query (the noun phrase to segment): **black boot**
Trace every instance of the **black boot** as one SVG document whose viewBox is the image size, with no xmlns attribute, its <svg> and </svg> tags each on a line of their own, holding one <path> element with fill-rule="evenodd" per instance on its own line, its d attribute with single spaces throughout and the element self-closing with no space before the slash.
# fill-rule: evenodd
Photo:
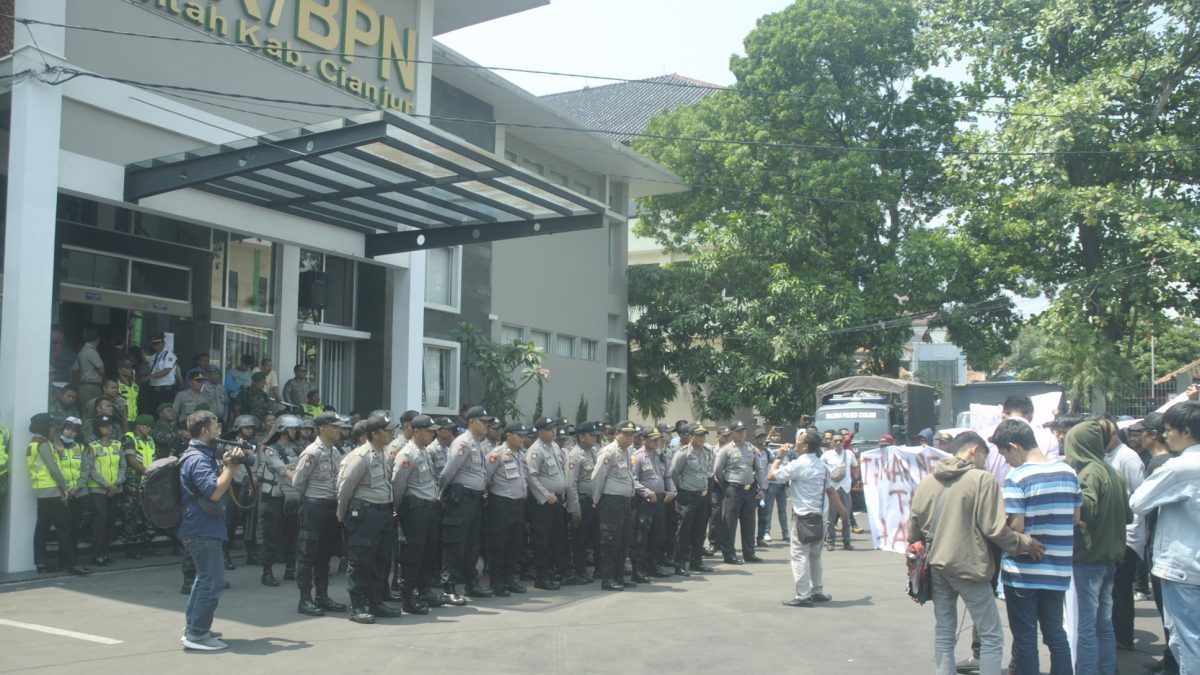
<svg viewBox="0 0 1200 675">
<path fill-rule="evenodd" d="M 180 593 L 183 595 L 190 595 L 194 582 L 194 578 L 185 578 L 182 585 Z"/>
<path fill-rule="evenodd" d="M 546 577 L 539 577 L 535 582 L 535 588 L 546 590 L 560 590 L 560 584 L 552 578 Z"/>
<path fill-rule="evenodd" d="M 261 578 L 262 585 L 272 587 L 278 587 L 280 584 L 273 574 L 272 566 L 266 564 L 263 568 L 263 572 Z"/>
<path fill-rule="evenodd" d="M 466 591 L 467 596 L 474 598 L 490 598 L 494 596 L 492 592 L 479 585 L 477 581 L 467 586 Z"/>
<path fill-rule="evenodd" d="M 347 608 L 346 605 L 333 601 L 328 595 L 326 590 L 318 590 L 315 604 L 322 609 L 329 612 L 334 612 L 338 613 L 345 612 Z"/>
<path fill-rule="evenodd" d="M 352 622 L 364 624 L 375 624 L 375 617 L 371 612 L 369 607 L 364 603 L 360 605 L 357 601 L 350 613 L 349 618 Z"/>
<path fill-rule="evenodd" d="M 371 605 L 370 608 L 371 613 L 380 618 L 397 618 L 402 616 L 402 610 L 397 608 L 386 605 L 379 601 Z"/>
<path fill-rule="evenodd" d="M 440 599 L 445 604 L 456 606 L 462 606 L 466 605 L 466 600 L 457 593 L 456 585 L 452 583 L 446 583 L 443 588 L 443 593 Z"/>
<path fill-rule="evenodd" d="M 649 578 L 639 570 L 635 570 L 630 577 L 632 581 L 638 584 L 650 584 L 650 578 Z"/>
<path fill-rule="evenodd" d="M 421 603 L 430 608 L 435 608 L 443 606 L 444 604 L 439 595 L 431 589 L 427 588 L 420 592 L 418 596 Z"/>
<path fill-rule="evenodd" d="M 403 606 L 403 610 L 409 614 L 424 615 L 429 613 L 429 607 L 421 601 L 418 594 L 413 593 L 404 600 Z"/>
<path fill-rule="evenodd" d="M 302 597 L 298 604 L 297 610 L 300 614 L 317 617 L 322 616 L 325 614 L 324 610 L 312 601 L 311 597 Z"/>
<path fill-rule="evenodd" d="M 295 581 L 295 570 L 294 566 L 290 566 L 285 568 L 285 572 L 283 576 L 284 581 Z"/>
<path fill-rule="evenodd" d="M 602 580 L 601 585 L 602 590 L 611 591 L 623 591 L 626 586 L 615 579 L 606 578 Z"/>
<path fill-rule="evenodd" d="M 519 583 L 519 582 L 510 575 L 509 575 L 504 578 L 504 587 L 512 593 L 523 594 L 527 592 L 527 588 Z"/>
</svg>

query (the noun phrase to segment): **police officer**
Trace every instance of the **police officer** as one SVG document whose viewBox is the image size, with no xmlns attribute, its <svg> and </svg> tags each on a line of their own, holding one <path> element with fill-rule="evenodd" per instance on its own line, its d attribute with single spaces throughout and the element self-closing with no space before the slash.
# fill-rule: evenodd
<svg viewBox="0 0 1200 675">
<path fill-rule="evenodd" d="M 708 537 L 709 547 L 705 551 L 705 555 L 715 555 L 716 551 L 723 550 L 725 529 L 723 515 L 724 491 L 717 476 L 713 473 L 710 477 L 710 497 L 711 507 L 708 528 Z M 714 457 L 714 469 L 716 452 L 726 444 L 730 433 L 729 427 L 723 426 L 717 429 L 717 442 L 710 449 Z"/>
<path fill-rule="evenodd" d="M 766 496 L 760 485 L 757 457 L 753 447 L 746 442 L 747 428 L 743 422 L 737 421 L 730 427 L 732 440 L 718 450 L 714 467 L 714 475 L 724 493 L 722 512 L 723 522 L 723 534 L 722 549 L 724 561 L 729 564 L 742 564 L 735 551 L 735 535 L 740 527 L 743 558 L 748 562 L 762 562 L 754 553 L 757 502 Z"/>
<path fill-rule="evenodd" d="M 30 474 L 33 493 L 37 501 L 37 516 L 34 539 L 34 554 L 37 571 L 43 573 L 51 571 L 46 548 L 51 527 L 55 529 L 58 545 L 58 556 L 62 569 L 81 576 L 91 571 L 77 566 L 75 560 L 76 545 L 74 540 L 69 507 L 72 492 L 84 486 L 83 453 L 77 448 L 72 452 L 60 447 L 55 438 L 61 431 L 64 422 L 54 418 L 48 413 L 38 413 L 30 419 L 29 430 L 33 437 L 27 449 L 27 466 Z"/>
<path fill-rule="evenodd" d="M 487 453 L 485 474 L 488 494 L 485 510 L 485 539 L 488 551 L 488 568 L 492 593 L 500 597 L 508 597 L 512 592 L 523 593 L 527 590 L 515 579 L 519 564 L 515 554 L 523 541 L 526 501 L 533 484 L 519 449 L 527 432 L 525 425 L 514 421 L 504 428 L 503 441 Z"/>
<path fill-rule="evenodd" d="M 395 532 L 392 516 L 393 504 L 390 478 L 387 474 L 386 447 L 393 439 L 397 423 L 380 416 L 371 416 L 364 424 L 367 441 L 344 458 L 338 473 L 337 490 L 337 517 L 346 530 L 349 562 L 347 577 L 347 587 L 352 607 L 349 618 L 354 623 L 374 624 L 376 617 L 392 618 L 401 616 L 402 610 L 383 604 L 387 589 L 388 566 Z"/>
<path fill-rule="evenodd" d="M 408 442 L 412 435 L 411 421 L 421 413 L 414 410 L 408 410 L 400 415 L 398 432 L 385 450 L 388 458 L 388 468 L 390 477 L 394 469 L 394 461 L 397 454 Z M 392 580 L 391 589 L 402 594 L 404 590 L 401 569 L 400 552 L 401 537 L 397 537 L 392 555 L 391 574 Z M 396 524 L 399 528 L 399 520 L 397 516 Z"/>
<path fill-rule="evenodd" d="M 400 567 L 403 578 L 403 610 L 413 614 L 428 614 L 430 605 L 422 598 L 432 595 L 430 588 L 427 549 L 435 542 L 432 515 L 438 499 L 437 478 L 428 450 L 439 427 L 428 415 L 417 415 L 409 421 L 409 439 L 394 458 L 391 477 L 393 502 L 404 538 L 400 546 Z"/>
<path fill-rule="evenodd" d="M 133 363 L 128 359 L 120 359 L 116 364 L 118 375 L 118 395 L 125 401 L 126 413 L 126 418 L 121 423 L 132 426 L 139 415 L 138 400 L 140 393 L 140 388 L 136 380 Z"/>
<path fill-rule="evenodd" d="M 536 578 L 534 587 L 545 590 L 558 590 L 561 584 L 554 578 L 556 574 L 568 571 L 568 557 L 565 502 L 566 480 L 566 462 L 556 441 L 557 425 L 554 419 L 545 416 L 536 421 L 533 427 L 538 437 L 525 455 L 530 490 L 533 500 L 529 507 L 530 537 Z M 566 583 L 571 586 L 575 581 L 573 574 Z"/>
<path fill-rule="evenodd" d="M 485 487 L 484 454 L 481 445 L 489 424 L 494 419 L 482 406 L 474 406 L 466 411 L 467 430 L 456 438 L 449 448 L 446 465 L 438 480 L 443 507 L 442 523 L 443 587 L 445 599 L 452 604 L 459 604 L 456 583 L 466 583 L 466 595 L 478 598 L 493 597 L 492 593 L 479 585 L 476 567 L 479 556 L 479 545 L 481 533 L 482 495 Z"/>
<path fill-rule="evenodd" d="M 108 416 L 99 416 L 94 423 L 96 439 L 89 444 L 88 451 L 91 457 L 91 471 L 88 485 L 93 513 L 92 536 L 92 563 L 99 565 L 112 564 L 108 553 L 111 542 L 111 531 L 118 508 L 127 469 L 125 458 L 121 451 L 121 443 L 114 435 L 114 430 L 120 428 L 118 420 Z"/>
<path fill-rule="evenodd" d="M 568 458 L 566 497 L 566 508 L 571 520 L 570 530 L 571 568 L 578 584 L 590 584 L 593 579 L 587 572 L 588 558 L 598 562 L 597 549 L 597 522 L 595 506 L 592 495 L 592 473 L 596 466 L 597 452 L 596 444 L 601 426 L 599 422 L 584 422 L 575 428 L 576 445 Z"/>
<path fill-rule="evenodd" d="M 263 545 L 259 555 L 263 570 L 261 580 L 262 585 L 274 587 L 280 585 L 273 574 L 273 564 L 281 561 L 285 564 L 284 580 L 295 579 L 294 566 L 295 546 L 298 523 L 299 494 L 291 484 L 298 456 L 302 450 L 298 440 L 301 421 L 296 415 L 284 415 L 279 418 L 276 433 L 264 450 L 261 482 L 260 523 Z"/>
<path fill-rule="evenodd" d="M 150 415 L 142 414 L 133 419 L 132 430 L 126 433 L 121 447 L 127 467 L 125 484 L 120 507 L 123 533 L 122 537 L 126 546 L 126 557 L 139 560 L 143 554 L 154 556 L 160 555 L 151 545 L 151 535 L 141 503 L 141 481 L 147 467 L 154 461 L 156 454 L 156 444 L 150 434 L 153 421 Z"/>
<path fill-rule="evenodd" d="M 665 512 L 663 545 L 660 547 L 658 565 L 674 566 L 673 550 L 675 533 L 678 527 L 678 515 L 674 503 L 664 506 Z M 679 448 L 678 444 L 672 444 L 673 427 L 665 423 L 660 423 L 655 427 L 661 435 L 657 443 L 657 451 L 665 472 L 669 477 L 671 464 L 675 453 Z"/>
<path fill-rule="evenodd" d="M 687 427 L 688 445 L 679 447 L 671 461 L 670 475 L 677 489 L 676 510 L 678 514 L 678 524 L 674 534 L 674 549 L 673 556 L 675 573 L 682 576 L 689 576 L 689 572 L 712 572 L 713 568 L 704 564 L 702 557 L 705 537 L 710 510 L 710 477 L 712 472 L 713 456 L 710 449 L 705 444 L 707 430 L 699 423 Z"/>
<path fill-rule="evenodd" d="M 658 567 L 659 554 L 664 546 L 665 524 L 665 511 L 676 498 L 675 487 L 669 475 L 667 466 L 658 453 L 658 445 L 663 437 L 661 431 L 652 427 L 646 432 L 642 449 L 631 457 L 635 491 L 634 506 L 635 526 L 631 556 L 634 582 L 649 583 L 648 577 L 665 578 L 671 575 Z"/>
<path fill-rule="evenodd" d="M 322 616 L 326 611 L 343 612 L 347 607 L 330 599 L 328 592 L 330 559 L 336 554 L 340 543 L 340 530 L 337 517 L 337 472 L 342 459 L 339 441 L 338 419 L 335 413 L 322 413 L 314 421 L 318 437 L 299 456 L 291 484 L 300 496 L 297 563 L 296 579 L 300 594 L 297 612 L 311 616 Z M 312 593 L 314 586 L 316 591 L 315 602 Z"/>
<path fill-rule="evenodd" d="M 431 464 L 431 472 L 436 482 L 446 464 L 448 450 L 455 438 L 466 429 L 460 428 L 456 421 L 444 416 L 436 420 L 438 427 L 435 442 L 426 447 L 428 457 Z M 425 569 L 428 577 L 425 583 L 427 588 L 441 584 L 442 562 L 441 530 L 442 510 L 443 506 L 440 499 L 435 502 L 432 510 L 430 527 L 431 533 L 430 544 L 426 551 L 426 562 Z M 426 591 L 422 595 L 422 600 L 431 607 L 445 604 L 443 594 Z"/>
<path fill-rule="evenodd" d="M 633 582 L 626 583 L 624 579 L 624 562 L 627 556 L 632 532 L 632 514 L 630 508 L 630 501 L 634 494 L 634 483 L 630 458 L 628 451 L 637 430 L 636 425 L 626 419 L 615 427 L 615 440 L 609 444 L 599 453 L 592 477 L 592 496 L 597 505 L 600 558 L 597 573 L 602 579 L 602 589 L 618 591 L 637 585 Z"/>
<path fill-rule="evenodd" d="M 242 388 L 232 403 L 233 412 L 237 415 L 250 415 L 260 420 L 264 419 L 265 415 L 274 408 L 265 391 L 266 383 L 266 374 L 260 371 L 251 375 L 251 386 Z"/>
</svg>

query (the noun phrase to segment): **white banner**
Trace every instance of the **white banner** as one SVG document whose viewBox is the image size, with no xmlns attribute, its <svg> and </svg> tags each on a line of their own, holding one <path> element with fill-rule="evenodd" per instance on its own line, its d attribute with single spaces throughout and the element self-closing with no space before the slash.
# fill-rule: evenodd
<svg viewBox="0 0 1200 675">
<path fill-rule="evenodd" d="M 909 447 L 888 446 L 864 452 L 859 457 L 864 494 L 874 548 L 903 554 L 908 542 L 907 527 L 911 509 L 911 498 L 918 484 L 936 465 L 941 459 L 950 455 L 932 447 Z"/>
</svg>

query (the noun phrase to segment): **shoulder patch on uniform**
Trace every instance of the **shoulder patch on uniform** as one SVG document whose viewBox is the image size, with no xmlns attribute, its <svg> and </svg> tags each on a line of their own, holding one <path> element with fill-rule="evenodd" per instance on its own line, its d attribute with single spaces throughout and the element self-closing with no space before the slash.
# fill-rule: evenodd
<svg viewBox="0 0 1200 675">
<path fill-rule="evenodd" d="M 574 469 L 575 467 L 575 463 L 573 462 L 568 463 L 568 469 Z"/>
<path fill-rule="evenodd" d="M 465 455 L 466 451 L 466 449 L 464 448 L 460 448 L 458 452 L 459 455 Z"/>
<path fill-rule="evenodd" d="M 310 455 L 305 458 L 305 466 L 307 467 L 312 465 L 313 463 L 313 457 Z"/>
<path fill-rule="evenodd" d="M 410 466 L 410 462 L 406 460 L 407 461 L 403 461 L 401 465 L 403 469 L 408 469 Z"/>
<path fill-rule="evenodd" d="M 488 461 L 491 463 L 496 463 L 497 461 L 497 456 L 494 454 L 488 456 Z"/>
<path fill-rule="evenodd" d="M 265 453 L 269 456 L 274 457 L 276 454 L 275 450 L 272 448 L 268 447 Z"/>
<path fill-rule="evenodd" d="M 609 457 L 605 457 L 603 461 L 604 464 L 606 465 L 610 464 L 611 460 Z"/>
</svg>

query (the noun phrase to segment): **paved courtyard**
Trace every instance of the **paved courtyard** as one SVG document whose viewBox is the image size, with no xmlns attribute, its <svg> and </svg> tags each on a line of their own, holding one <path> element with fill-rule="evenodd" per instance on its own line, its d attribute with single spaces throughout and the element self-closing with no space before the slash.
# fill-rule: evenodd
<svg viewBox="0 0 1200 675">
<path fill-rule="evenodd" d="M 184 653 L 179 645 L 184 604 L 178 564 L 112 570 L 82 578 L 65 577 L 0 584 L 0 644 L 5 646 L 0 672 L 88 673 L 217 672 L 343 673 L 437 671 L 442 673 L 723 672 L 769 671 L 803 673 L 931 673 L 933 607 L 915 605 L 904 593 L 903 559 L 897 554 L 869 550 L 865 535 L 854 538 L 859 550 L 826 552 L 826 589 L 834 601 L 808 610 L 781 606 L 792 589 L 786 545 L 776 543 L 761 553 L 766 563 L 733 567 L 717 564 L 715 573 L 665 580 L 619 593 L 604 593 L 595 585 L 495 599 L 362 626 L 340 617 L 308 618 L 295 613 L 296 591 L 289 583 L 273 589 L 258 584 L 259 569 L 242 566 L 228 574 L 233 587 L 223 597 L 214 629 L 224 632 L 231 649 L 219 654 Z M 1137 652 L 1121 652 L 1121 672 L 1131 673 L 1162 648 L 1162 635 L 1152 602 L 1137 603 Z M 335 577 L 331 590 L 334 598 L 345 602 L 344 576 Z M 963 622 L 960 654 L 967 654 L 971 622 Z M 16 623 L 69 632 L 50 635 Z"/>
</svg>

